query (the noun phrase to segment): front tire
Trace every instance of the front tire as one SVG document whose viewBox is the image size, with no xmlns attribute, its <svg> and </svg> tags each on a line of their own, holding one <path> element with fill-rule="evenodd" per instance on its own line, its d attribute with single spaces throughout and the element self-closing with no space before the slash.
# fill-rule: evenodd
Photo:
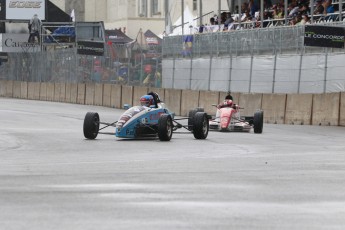
<svg viewBox="0 0 345 230">
<path fill-rule="evenodd" d="M 204 112 L 204 108 L 198 107 L 197 108 L 190 110 L 188 116 L 188 129 L 191 131 L 193 131 L 194 123 L 194 117 L 197 112 Z"/>
<path fill-rule="evenodd" d="M 209 123 L 207 115 L 205 112 L 197 112 L 194 117 L 194 122 L 193 120 L 194 125 L 193 132 L 195 138 L 198 139 L 206 139 L 208 135 L 209 129 Z"/>
<path fill-rule="evenodd" d="M 263 111 L 261 110 L 256 112 L 255 111 L 254 118 L 254 122 L 253 120 L 254 128 L 254 133 L 261 134 L 263 131 L 263 117 L 264 119 Z"/>
<path fill-rule="evenodd" d="M 99 130 L 99 121 L 100 121 L 98 113 L 90 112 L 89 112 L 85 115 L 83 127 L 84 137 L 88 139 L 94 139 L 97 137 Z"/>
<path fill-rule="evenodd" d="M 173 125 L 171 116 L 168 114 L 162 114 L 158 121 L 158 136 L 161 142 L 162 141 L 170 141 L 172 136 L 173 130 Z"/>
</svg>

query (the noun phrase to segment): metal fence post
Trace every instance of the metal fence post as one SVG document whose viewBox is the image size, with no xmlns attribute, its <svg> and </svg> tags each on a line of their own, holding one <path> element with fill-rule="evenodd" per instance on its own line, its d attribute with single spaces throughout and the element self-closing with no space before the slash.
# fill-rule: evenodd
<svg viewBox="0 0 345 230">
<path fill-rule="evenodd" d="M 324 77 L 324 93 L 326 93 L 327 87 L 327 77 L 328 61 L 328 48 L 326 48 L 325 57 Z"/>
<path fill-rule="evenodd" d="M 253 55 L 252 53 L 251 58 L 250 72 L 249 87 L 249 91 L 248 89 L 249 93 L 251 93 L 252 78 L 253 68 L 253 58 L 254 60 Z"/>
<path fill-rule="evenodd" d="M 229 76 L 228 92 L 229 90 L 231 93 L 231 87 L 232 73 L 232 60 L 233 58 L 231 53 L 229 59 L 230 63 Z"/>
<path fill-rule="evenodd" d="M 172 84 L 171 88 L 174 89 L 174 82 L 175 78 L 174 80 L 175 76 L 175 63 L 176 59 L 174 56 L 173 60 L 173 64 L 172 79 Z"/>
<path fill-rule="evenodd" d="M 301 79 L 302 66 L 303 58 L 303 53 L 301 53 L 300 58 L 299 74 L 298 81 L 298 85 L 297 92 L 299 95 L 300 91 Z"/>
<path fill-rule="evenodd" d="M 275 53 L 274 62 L 273 76 L 272 89 L 272 93 L 276 92 L 275 91 L 275 86 L 276 78 L 275 80 L 276 75 L 276 71 L 277 57 L 277 53 Z"/>
</svg>

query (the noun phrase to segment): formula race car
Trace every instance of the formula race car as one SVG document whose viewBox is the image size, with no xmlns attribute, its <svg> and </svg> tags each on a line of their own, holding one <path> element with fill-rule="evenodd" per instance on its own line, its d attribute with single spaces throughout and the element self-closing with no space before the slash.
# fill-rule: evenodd
<svg viewBox="0 0 345 230">
<path fill-rule="evenodd" d="M 253 116 L 248 116 L 240 117 L 240 111 L 241 107 L 237 105 L 232 103 L 232 100 L 226 100 L 223 104 L 217 105 L 212 105 L 218 108 L 217 109 L 216 117 L 209 121 L 210 130 L 223 131 L 228 131 L 249 132 L 253 128 L 255 133 L 262 133 L 263 129 L 263 111 L 261 110 L 256 111 Z"/>
<path fill-rule="evenodd" d="M 116 137 L 133 139 L 154 138 L 158 137 L 162 141 L 170 141 L 173 132 L 180 128 L 184 128 L 192 133 L 196 139 L 206 139 L 209 129 L 209 116 L 204 112 L 198 112 L 193 114 L 193 117 L 175 119 L 175 114 L 170 111 L 163 103 L 155 103 L 155 107 L 141 106 L 135 106 L 128 109 L 120 116 L 119 120 L 112 123 L 101 122 L 100 119 L 99 114 L 95 112 L 88 112 L 85 117 L 83 127 L 84 136 L 88 139 L 95 139 L 98 134 L 106 134 L 115 135 Z M 115 127 L 115 132 L 100 132 L 107 127 Z M 188 125 L 183 125 L 177 121 L 185 119 L 188 119 Z"/>
</svg>

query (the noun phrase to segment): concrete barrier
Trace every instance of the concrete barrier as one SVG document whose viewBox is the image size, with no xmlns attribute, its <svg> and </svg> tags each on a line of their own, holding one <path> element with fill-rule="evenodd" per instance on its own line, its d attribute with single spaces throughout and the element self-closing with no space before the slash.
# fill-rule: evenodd
<svg viewBox="0 0 345 230">
<path fill-rule="evenodd" d="M 198 107 L 199 107 L 199 91 L 189 90 L 182 90 L 181 105 L 181 110 L 180 115 L 183 116 L 188 116 L 190 110 L 195 108 Z"/>
<path fill-rule="evenodd" d="M 124 105 L 127 104 L 131 106 L 133 105 L 133 86 L 130 86 L 122 85 L 122 90 L 121 94 L 122 92 L 121 99 L 121 107 L 119 108 L 123 108 Z"/>
<path fill-rule="evenodd" d="M 47 83 L 45 82 L 41 82 L 40 87 L 40 89 L 39 100 L 46 101 L 47 101 Z"/>
<path fill-rule="evenodd" d="M 293 124 L 306 125 L 310 125 L 311 123 L 312 111 L 313 95 L 311 94 L 288 94 L 287 97 L 286 103 L 285 120 L 285 124 Z"/>
<path fill-rule="evenodd" d="M 199 96 L 199 106 L 197 107 L 202 107 L 207 114 L 212 115 L 216 115 L 216 113 L 217 109 L 211 104 L 218 104 L 219 102 L 219 92 L 209 91 L 200 91 Z"/>
<path fill-rule="evenodd" d="M 123 104 L 138 104 L 140 96 L 144 95 L 149 91 L 153 91 L 157 92 L 170 109 L 178 115 L 187 116 L 190 109 L 197 107 L 203 107 L 207 113 L 213 115 L 216 110 L 210 105 L 223 101 L 227 92 L 199 91 L 155 88 L 125 86 L 110 84 L 95 84 L 53 83 L 27 82 L 0 80 L 0 96 L 26 99 L 56 101 L 83 104 L 100 105 L 117 108 L 123 108 Z M 345 92 L 340 93 L 314 94 L 250 94 L 232 93 L 235 103 L 246 109 L 241 111 L 241 115 L 252 116 L 257 109 L 264 109 L 264 119 L 265 123 L 287 124 L 324 125 L 345 126 Z"/>
<path fill-rule="evenodd" d="M 341 126 L 345 126 L 345 92 L 342 92 L 341 95 L 340 103 L 339 120 L 339 125 Z"/>
<path fill-rule="evenodd" d="M 133 89 L 133 100 L 132 104 L 133 106 L 135 105 L 139 105 L 140 103 L 140 97 L 147 94 L 148 92 L 148 87 L 135 86 Z"/>
<path fill-rule="evenodd" d="M 54 101 L 55 89 L 55 84 L 50 82 L 48 83 L 47 84 L 47 101 Z"/>
<path fill-rule="evenodd" d="M 39 100 L 40 96 L 40 82 L 28 82 L 28 99 L 35 100 Z"/>
<path fill-rule="evenodd" d="M 6 80 L 5 87 L 6 87 L 5 92 L 5 97 L 9 97 L 12 98 L 13 96 L 13 81 L 11 80 L 7 81 Z"/>
<path fill-rule="evenodd" d="M 5 88 L 6 82 L 5 80 L 0 80 L 0 95 L 1 97 L 5 97 L 6 87 Z"/>
<path fill-rule="evenodd" d="M 28 98 L 28 83 L 26 82 L 21 82 L 21 97 L 19 98 L 26 99 Z"/>
<path fill-rule="evenodd" d="M 95 85 L 95 92 L 94 101 L 94 105 L 101 106 L 103 105 L 103 86 L 105 85 L 97 83 Z"/>
<path fill-rule="evenodd" d="M 120 85 L 115 84 L 111 85 L 111 95 L 110 97 L 111 107 L 116 108 L 123 108 L 122 101 L 122 86 Z"/>
<path fill-rule="evenodd" d="M 85 97 L 85 105 L 94 105 L 95 91 L 95 84 L 93 83 L 86 83 L 85 88 L 86 86 Z M 79 87 L 78 89 L 78 95 L 79 93 Z"/>
<path fill-rule="evenodd" d="M 21 98 L 21 82 L 19 81 L 14 81 L 13 84 L 13 98 Z"/>
<path fill-rule="evenodd" d="M 112 107 L 111 104 L 111 84 L 104 84 L 103 87 L 102 104 L 103 106 L 108 107 Z"/>
<path fill-rule="evenodd" d="M 284 124 L 285 120 L 286 97 L 286 94 L 263 94 L 262 101 L 262 109 L 264 112 L 264 123 L 279 124 Z"/>
<path fill-rule="evenodd" d="M 181 102 L 182 90 L 172 89 L 165 89 L 165 96 L 164 101 L 169 109 L 177 115 L 181 115 Z"/>
<path fill-rule="evenodd" d="M 86 84 L 82 83 L 78 83 L 77 86 L 77 98 L 76 103 L 79 104 L 85 104 L 86 92 Z"/>
<path fill-rule="evenodd" d="M 239 97 L 239 103 L 240 107 L 245 108 L 241 110 L 241 116 L 253 116 L 256 111 L 262 108 L 262 94 L 258 93 L 247 94 L 243 94 L 241 93 Z"/>
<path fill-rule="evenodd" d="M 85 105 L 94 105 L 95 91 L 95 83 L 86 83 L 85 85 L 86 89 L 85 94 Z M 78 89 L 78 95 L 79 93 L 79 87 Z"/>
<path fill-rule="evenodd" d="M 339 115 L 340 97 L 340 93 L 328 93 L 324 94 L 314 94 L 313 97 L 312 118 L 312 125 L 338 126 L 339 124 Z"/>
<path fill-rule="evenodd" d="M 70 102 L 73 103 L 77 103 L 78 93 L 78 84 L 76 83 L 72 83 L 70 86 Z M 68 94 L 67 92 L 66 94 Z"/>
<path fill-rule="evenodd" d="M 54 101 L 59 102 L 65 102 L 66 92 L 66 84 L 64 83 L 55 83 L 54 90 Z"/>
</svg>

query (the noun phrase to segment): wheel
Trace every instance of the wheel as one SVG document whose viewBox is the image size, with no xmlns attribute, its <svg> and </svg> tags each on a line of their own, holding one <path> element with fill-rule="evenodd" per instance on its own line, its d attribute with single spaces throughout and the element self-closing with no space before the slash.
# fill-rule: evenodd
<svg viewBox="0 0 345 230">
<path fill-rule="evenodd" d="M 158 121 L 158 136 L 161 142 L 162 141 L 170 141 L 172 136 L 173 130 L 173 125 L 171 116 L 168 114 L 162 114 Z"/>
<path fill-rule="evenodd" d="M 188 116 L 188 129 L 191 131 L 193 131 L 193 127 L 194 117 L 197 112 L 204 112 L 204 108 L 198 107 L 197 108 L 190 110 Z"/>
<path fill-rule="evenodd" d="M 194 122 L 193 120 L 194 125 L 193 132 L 195 138 L 198 139 L 206 139 L 209 129 L 209 123 L 207 115 L 205 112 L 197 112 L 194 117 Z"/>
<path fill-rule="evenodd" d="M 254 124 L 254 133 L 262 133 L 263 129 L 263 117 L 264 119 L 263 111 L 260 110 L 260 111 L 255 112 L 254 117 L 253 126 Z"/>
<path fill-rule="evenodd" d="M 98 113 L 90 112 L 89 112 L 85 115 L 83 128 L 84 136 L 85 138 L 90 139 L 94 139 L 97 137 L 99 129 L 99 121 L 100 121 Z"/>
</svg>

